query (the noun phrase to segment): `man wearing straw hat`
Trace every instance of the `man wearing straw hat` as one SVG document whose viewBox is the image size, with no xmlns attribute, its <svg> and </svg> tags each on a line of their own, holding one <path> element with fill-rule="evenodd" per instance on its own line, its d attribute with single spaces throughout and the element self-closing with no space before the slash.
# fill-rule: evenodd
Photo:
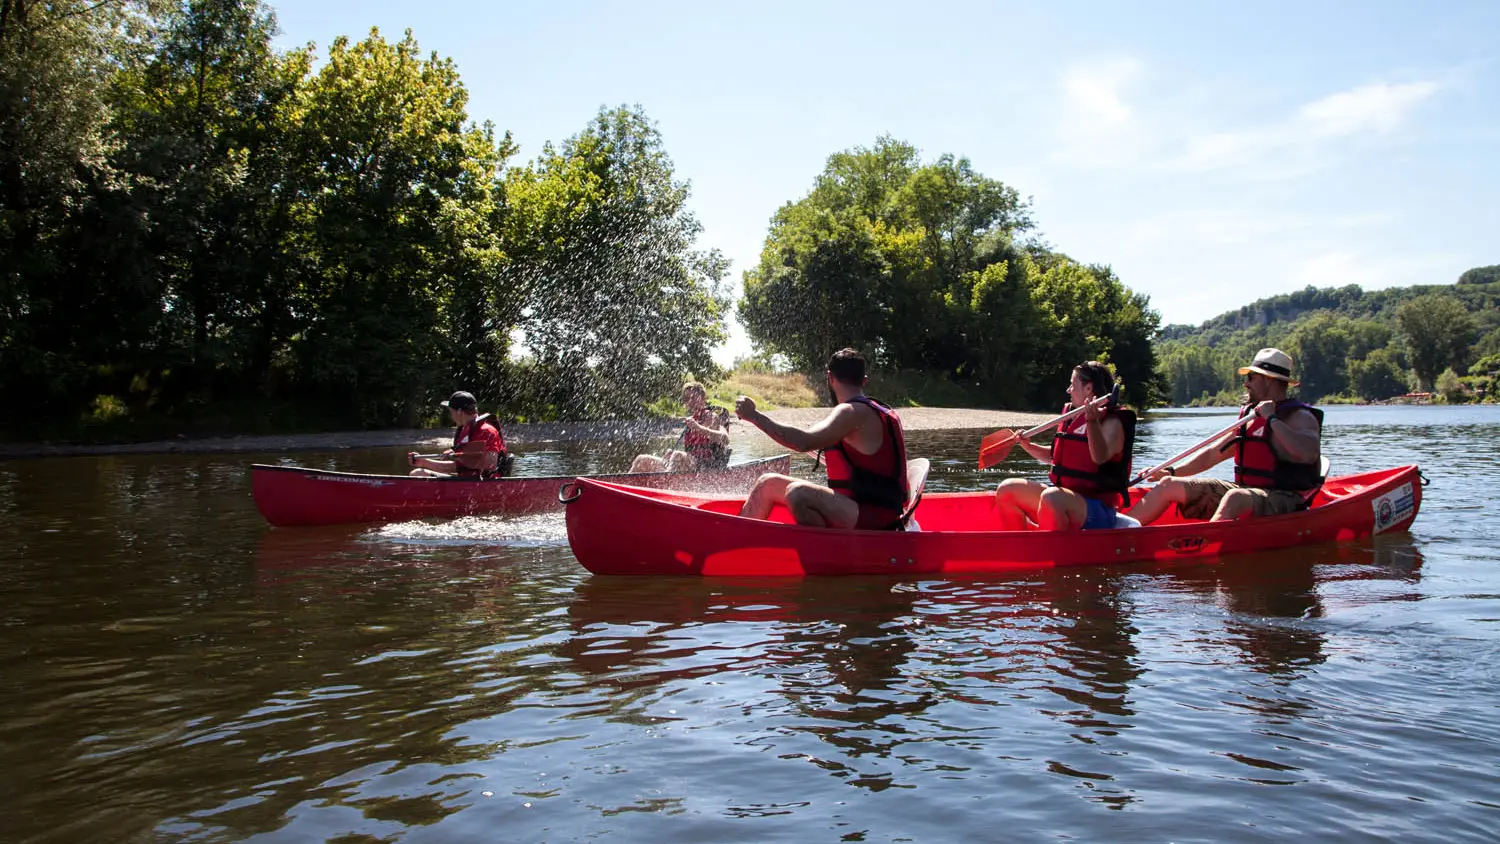
<svg viewBox="0 0 1500 844">
<path fill-rule="evenodd" d="M 1160 482 L 1128 514 L 1143 524 L 1150 524 L 1175 503 L 1183 519 L 1233 520 L 1249 514 L 1257 516 L 1279 515 L 1305 509 L 1322 483 L 1320 444 L 1323 411 L 1288 397 L 1288 388 L 1299 383 L 1292 379 L 1292 358 L 1280 349 L 1266 348 L 1259 351 L 1250 365 L 1240 368 L 1249 399 L 1241 409 L 1242 424 L 1180 466 L 1168 466 L 1150 473 L 1147 479 Z M 1233 456 L 1235 482 L 1192 477 Z"/>
</svg>

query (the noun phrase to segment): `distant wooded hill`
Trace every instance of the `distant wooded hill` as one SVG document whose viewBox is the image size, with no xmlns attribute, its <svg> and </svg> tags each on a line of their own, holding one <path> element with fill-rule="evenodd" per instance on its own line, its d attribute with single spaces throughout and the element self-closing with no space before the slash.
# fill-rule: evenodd
<svg viewBox="0 0 1500 844">
<path fill-rule="evenodd" d="M 1167 401 L 1177 405 L 1235 403 L 1242 390 L 1235 370 L 1264 346 L 1275 346 L 1290 352 L 1296 360 L 1302 395 L 1308 399 L 1380 400 L 1417 387 L 1446 394 L 1456 401 L 1477 400 L 1492 395 L 1493 372 L 1500 368 L 1500 264 L 1468 270 L 1454 283 L 1366 291 L 1356 284 L 1337 288 L 1313 288 L 1261 299 L 1197 325 L 1168 325 L 1158 333 L 1158 363 L 1168 387 Z"/>
</svg>

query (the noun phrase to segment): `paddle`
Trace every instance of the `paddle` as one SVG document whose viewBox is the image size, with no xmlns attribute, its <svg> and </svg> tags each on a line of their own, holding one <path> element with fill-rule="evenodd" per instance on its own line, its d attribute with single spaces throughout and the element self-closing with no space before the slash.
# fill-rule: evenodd
<svg viewBox="0 0 1500 844">
<path fill-rule="evenodd" d="M 664 452 L 660 459 L 663 461 L 663 468 L 659 471 L 666 472 L 671 472 L 670 459 L 671 453 L 684 441 L 688 428 L 684 426 L 674 441 Z"/>
<path fill-rule="evenodd" d="M 1022 432 L 1017 432 L 1011 429 L 1003 429 L 992 433 L 984 437 L 981 443 L 979 458 L 979 469 L 986 469 L 1003 462 L 1017 443 L 1022 439 L 1029 439 L 1076 418 L 1091 404 L 1097 407 L 1102 407 L 1109 402 L 1117 400 L 1120 388 L 1118 383 L 1110 394 L 1096 398 L 1087 404 L 1063 414 L 1037 426 Z"/>
<path fill-rule="evenodd" d="M 1242 418 L 1237 418 L 1234 423 L 1215 433 L 1196 444 L 1158 465 L 1143 471 L 1129 481 L 1128 486 L 1134 486 L 1138 484 L 1147 476 L 1157 471 L 1174 465 L 1183 459 L 1210 445 L 1240 427 L 1246 420 Z"/>
</svg>

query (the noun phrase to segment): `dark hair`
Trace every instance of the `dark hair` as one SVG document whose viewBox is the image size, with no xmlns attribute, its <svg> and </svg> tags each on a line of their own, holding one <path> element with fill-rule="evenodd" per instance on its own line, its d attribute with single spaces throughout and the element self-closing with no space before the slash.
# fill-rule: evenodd
<svg viewBox="0 0 1500 844">
<path fill-rule="evenodd" d="M 1112 392 L 1115 381 L 1113 374 L 1107 365 L 1098 361 L 1089 361 L 1074 367 L 1073 372 L 1078 373 L 1085 382 L 1092 385 L 1094 397 L 1099 398 Z"/>
<path fill-rule="evenodd" d="M 827 371 L 836 380 L 847 385 L 858 387 L 863 385 L 866 375 L 866 358 L 853 348 L 844 348 L 834 353 L 830 358 L 827 365 Z"/>
</svg>

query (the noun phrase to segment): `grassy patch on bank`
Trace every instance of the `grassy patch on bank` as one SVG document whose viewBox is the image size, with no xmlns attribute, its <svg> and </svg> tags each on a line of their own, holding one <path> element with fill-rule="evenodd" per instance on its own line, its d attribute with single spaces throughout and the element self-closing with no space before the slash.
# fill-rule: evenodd
<svg viewBox="0 0 1500 844">
<path fill-rule="evenodd" d="M 732 409 L 736 399 L 742 395 L 752 398 L 761 410 L 828 406 L 824 373 L 778 372 L 752 362 L 738 366 L 722 379 L 707 387 L 710 403 Z M 938 407 L 999 409 L 998 405 L 975 385 L 957 383 L 944 376 L 916 370 L 871 372 L 867 389 L 868 394 L 895 407 Z M 673 396 L 651 405 L 652 411 L 666 415 L 680 415 L 683 409 Z"/>
</svg>

